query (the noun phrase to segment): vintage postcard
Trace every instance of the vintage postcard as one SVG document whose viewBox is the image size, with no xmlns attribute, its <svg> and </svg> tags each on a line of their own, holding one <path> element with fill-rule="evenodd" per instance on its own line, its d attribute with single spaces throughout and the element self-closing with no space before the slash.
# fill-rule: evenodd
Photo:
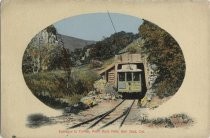
<svg viewBox="0 0 210 138">
<path fill-rule="evenodd" d="M 81 0 L 77 1 L 73 0 L 66 1 L 46 0 L 41 1 L 29 0 L 4 0 L 1 4 L 1 134 L 3 138 L 29 138 L 70 137 L 142 137 L 147 138 L 156 137 L 160 138 L 165 137 L 206 138 L 210 137 L 210 92 L 210 72 L 209 53 L 210 5 L 208 1 L 181 1 L 177 0 L 167 1 L 132 1 L 121 0 L 117 1 L 107 0 Z"/>
</svg>

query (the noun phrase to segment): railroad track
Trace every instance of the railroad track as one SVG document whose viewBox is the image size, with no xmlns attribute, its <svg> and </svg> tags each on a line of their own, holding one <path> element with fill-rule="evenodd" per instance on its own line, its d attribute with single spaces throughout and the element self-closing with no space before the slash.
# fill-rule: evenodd
<svg viewBox="0 0 210 138">
<path fill-rule="evenodd" d="M 104 113 L 103 113 L 92 118 L 86 121 L 79 123 L 68 128 L 69 129 L 71 129 L 76 128 L 89 123 L 95 121 L 94 123 L 90 125 L 87 129 L 90 129 L 94 127 L 99 123 L 105 118 L 111 114 L 113 112 L 124 102 L 125 102 L 125 99 L 123 100 L 113 108 Z M 122 114 L 118 116 L 112 120 L 105 124 L 101 127 L 98 129 L 102 129 L 112 124 L 118 120 L 122 118 L 123 118 L 121 122 L 119 127 L 122 127 L 126 119 L 129 114 L 132 107 L 135 101 L 136 100 L 133 100 L 130 106 L 125 109 L 122 113 Z"/>
</svg>

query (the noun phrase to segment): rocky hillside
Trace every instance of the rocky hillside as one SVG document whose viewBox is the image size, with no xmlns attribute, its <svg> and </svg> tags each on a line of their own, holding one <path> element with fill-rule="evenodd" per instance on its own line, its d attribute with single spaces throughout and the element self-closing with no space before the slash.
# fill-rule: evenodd
<svg viewBox="0 0 210 138">
<path fill-rule="evenodd" d="M 119 51 L 123 49 L 129 44 L 139 37 L 139 35 L 137 34 L 129 33 L 123 31 L 116 33 L 111 35 L 111 36 L 104 39 L 93 44 L 88 45 L 83 48 L 78 48 L 74 50 L 71 54 L 72 58 L 72 63 L 74 63 L 74 65 L 89 64 L 91 60 L 94 60 L 103 61 L 115 56 L 115 55 L 119 53 Z"/>
<path fill-rule="evenodd" d="M 25 51 L 23 59 L 23 64 L 22 68 L 24 73 L 36 73 L 45 70 L 50 70 L 61 69 L 63 63 L 62 47 L 66 48 L 69 54 L 68 60 L 71 67 L 78 66 L 85 64 L 90 64 L 92 60 L 100 62 L 115 56 L 119 51 L 123 49 L 129 44 L 133 42 L 136 39 L 140 36 L 138 34 L 128 33 L 122 31 L 111 35 L 110 37 L 105 38 L 102 40 L 97 42 L 84 40 L 77 38 L 72 37 L 58 34 L 56 28 L 52 25 L 44 29 L 35 36 L 28 45 Z"/>
<path fill-rule="evenodd" d="M 70 50 L 73 53 L 71 57 L 68 57 L 69 63 L 73 66 L 75 62 L 76 61 L 74 57 L 78 58 L 77 57 L 77 51 L 83 49 L 85 46 L 96 43 L 93 41 L 89 41 L 76 38 L 59 34 L 58 34 L 56 29 L 52 24 L 37 34 L 36 36 L 32 38 L 31 42 L 28 45 L 25 51 L 23 59 L 23 64 L 22 68 L 24 73 L 35 73 L 46 70 L 50 70 L 61 69 L 63 65 L 62 49 L 63 45 L 70 54 Z"/>
<path fill-rule="evenodd" d="M 24 73 L 35 73 L 46 70 L 51 70 L 55 69 L 60 68 L 62 63 L 60 61 L 62 57 L 61 52 L 62 45 L 61 41 L 62 41 L 58 36 L 56 29 L 53 25 L 51 25 L 44 29 L 40 32 L 34 37 L 32 39 L 28 45 L 23 56 L 22 67 L 23 74 Z"/>
<path fill-rule="evenodd" d="M 173 95 L 177 92 L 181 85 L 185 75 L 185 70 L 186 68 L 183 54 L 181 49 L 175 39 L 167 32 L 156 25 L 152 23 L 145 20 L 143 24 L 139 28 L 139 34 L 141 37 L 137 39 L 120 51 L 119 53 L 125 53 L 125 52 L 141 54 L 142 58 L 144 58 L 146 63 L 144 63 L 146 69 L 145 74 L 148 82 L 147 89 L 147 93 L 145 99 L 142 100 L 142 104 L 146 106 L 147 105 L 152 105 L 152 104 L 156 105 L 152 99 L 152 97 L 157 96 L 162 99 L 163 98 L 169 97 Z M 151 101 L 149 104 L 148 101 Z"/>
<path fill-rule="evenodd" d="M 154 83 L 153 88 L 154 88 L 157 95 L 161 98 L 171 96 L 175 94 L 181 85 L 183 81 L 185 75 L 185 71 L 186 67 L 184 57 L 181 49 L 179 45 L 173 37 L 168 33 L 167 32 L 156 25 L 148 21 L 144 20 L 144 23 L 139 27 L 139 31 L 142 39 L 144 42 L 141 49 L 141 54 L 145 56 L 148 63 L 155 66 L 154 70 L 158 73 L 158 75 Z"/>
</svg>

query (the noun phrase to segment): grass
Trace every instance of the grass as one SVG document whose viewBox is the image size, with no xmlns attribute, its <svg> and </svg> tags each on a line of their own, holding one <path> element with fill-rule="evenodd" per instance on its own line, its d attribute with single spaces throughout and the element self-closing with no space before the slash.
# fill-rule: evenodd
<svg viewBox="0 0 210 138">
<path fill-rule="evenodd" d="M 174 114 L 168 117 L 161 117 L 149 119 L 148 117 L 144 117 L 139 120 L 142 123 L 140 124 L 144 124 L 149 127 L 158 127 L 156 128 L 163 127 L 168 128 L 187 127 L 193 124 L 194 122 L 192 118 L 191 118 L 187 115 L 183 113 L 179 113 L 181 114 Z"/>
<path fill-rule="evenodd" d="M 105 68 L 113 63 L 114 63 L 115 57 L 112 57 L 108 59 L 102 61 L 103 63 L 104 64 L 100 67 L 95 68 L 91 68 L 91 65 L 90 64 L 86 64 L 82 66 L 73 68 L 72 71 L 73 72 L 78 70 L 83 71 L 87 71 L 91 70 L 96 71 L 96 72 Z"/>
<path fill-rule="evenodd" d="M 65 86 L 65 73 L 63 72 L 40 72 L 42 73 L 30 74 L 24 74 L 24 78 L 26 82 L 27 85 L 32 92 L 33 94 L 38 95 L 44 95 L 52 97 L 62 97 L 66 91 Z"/>
<path fill-rule="evenodd" d="M 71 74 L 70 86 L 71 87 L 67 88 L 67 81 L 65 72 L 61 70 L 45 72 L 42 72 L 34 74 L 33 73 L 29 74 L 24 74 L 24 78 L 26 82 L 27 85 L 34 95 L 45 104 L 53 108 L 57 109 L 64 108 L 68 106 L 72 105 L 80 101 L 80 99 L 86 95 L 89 91 L 93 90 L 93 83 L 98 79 L 98 75 L 95 73 L 91 71 L 85 71 L 74 68 Z"/>
</svg>

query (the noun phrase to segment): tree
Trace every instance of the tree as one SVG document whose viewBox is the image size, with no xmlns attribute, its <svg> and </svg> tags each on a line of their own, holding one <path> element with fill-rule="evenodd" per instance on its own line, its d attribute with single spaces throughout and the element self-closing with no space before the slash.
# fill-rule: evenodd
<svg viewBox="0 0 210 138">
<path fill-rule="evenodd" d="M 168 33 L 167 32 L 156 25 L 148 21 L 144 20 L 143 24 L 139 27 L 139 33 L 142 38 L 145 42 L 144 41 L 144 46 L 141 53 L 147 55 L 147 59 L 150 64 L 154 64 L 157 65 L 157 69 L 159 75 L 155 82 L 156 87 L 157 87 L 161 88 L 158 93 L 160 97 L 169 96 L 174 94 L 178 89 L 181 85 L 184 78 L 186 66 L 185 65 L 184 57 L 181 49 L 175 39 Z"/>
<path fill-rule="evenodd" d="M 117 33 L 115 33 L 110 36 L 111 37 L 106 38 L 101 41 L 97 42 L 93 47 L 91 47 L 90 55 L 90 59 L 94 59 L 103 60 L 113 57 L 116 54 L 121 50 L 123 49 L 129 44 L 133 42 L 133 40 L 137 39 L 139 36 L 136 34 L 131 33 L 127 33 L 123 31 Z"/>
<path fill-rule="evenodd" d="M 49 40 L 48 39 L 54 35 L 57 37 L 53 37 L 53 39 L 57 39 L 55 40 L 58 41 L 56 28 L 52 25 L 50 25 L 39 33 L 31 40 L 26 49 L 23 58 L 23 64 L 22 62 L 23 73 L 37 73 L 41 72 L 45 70 L 51 70 L 62 67 L 61 66 L 61 63 L 58 61 L 61 60 L 61 46 L 57 43 L 58 42 L 52 41 L 56 43 L 49 42 Z"/>
</svg>

